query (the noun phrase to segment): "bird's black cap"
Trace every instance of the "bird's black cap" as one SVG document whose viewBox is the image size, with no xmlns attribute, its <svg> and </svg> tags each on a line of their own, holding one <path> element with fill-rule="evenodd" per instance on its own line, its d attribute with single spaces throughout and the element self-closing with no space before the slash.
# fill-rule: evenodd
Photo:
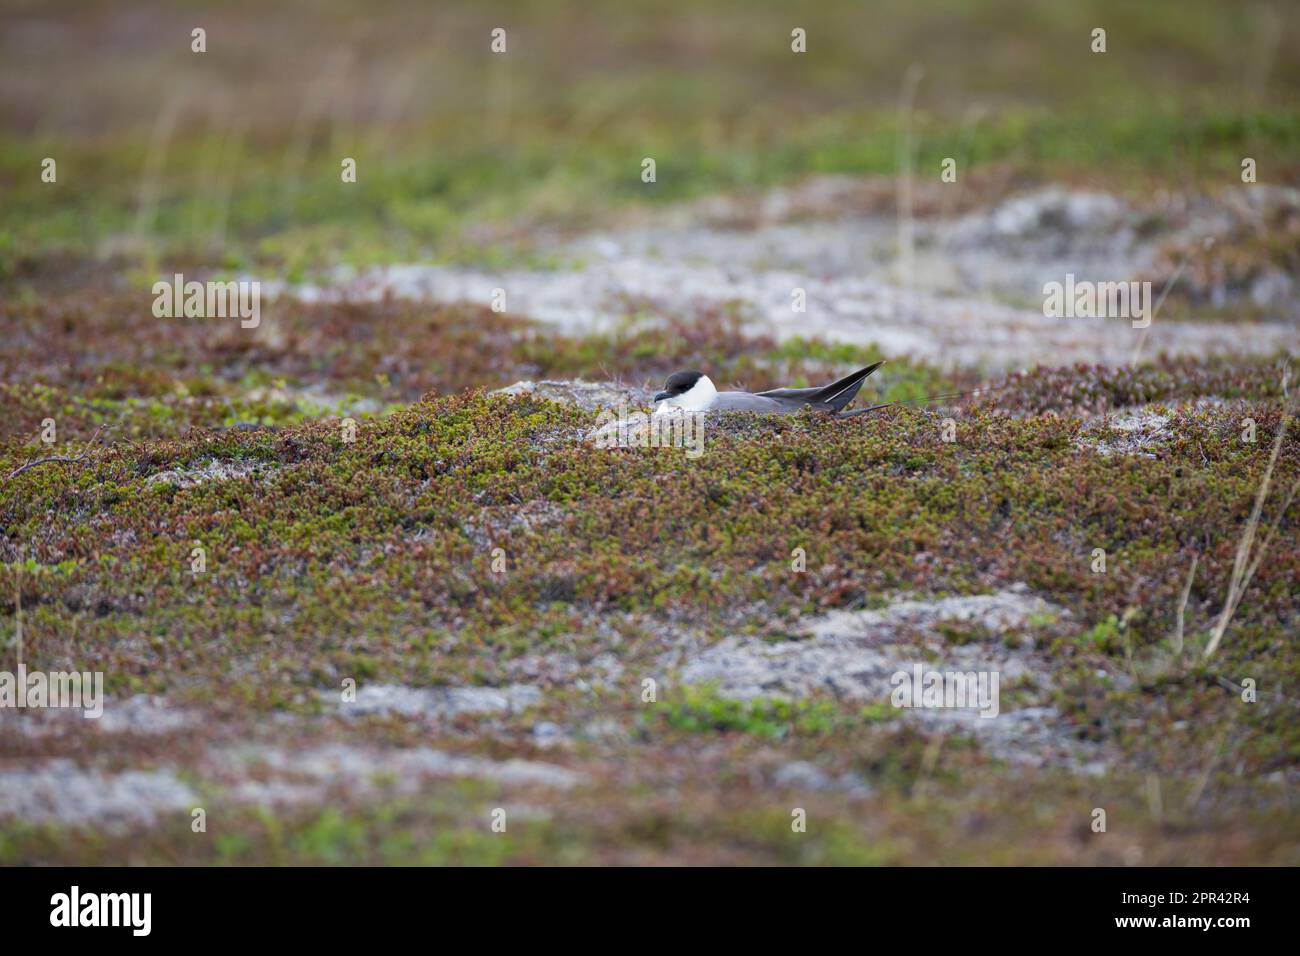
<svg viewBox="0 0 1300 956">
<path fill-rule="evenodd" d="M 676 372 L 669 376 L 665 383 L 664 390 L 657 393 L 653 399 L 657 402 L 678 395 L 686 393 L 703 377 L 703 373 L 694 370 Z"/>
</svg>

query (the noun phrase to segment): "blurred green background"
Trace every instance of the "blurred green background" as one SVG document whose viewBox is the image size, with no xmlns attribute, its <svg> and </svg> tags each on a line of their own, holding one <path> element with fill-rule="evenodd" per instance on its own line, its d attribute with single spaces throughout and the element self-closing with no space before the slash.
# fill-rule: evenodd
<svg viewBox="0 0 1300 956">
<path fill-rule="evenodd" d="M 1235 181 L 1241 155 L 1261 156 L 1262 179 L 1300 183 L 1300 69 L 1297 7 L 1284 3 L 898 0 L 879 2 L 571 2 L 77 3 L 5 2 L 0 24 L 0 281 L 70 275 L 69 260 L 117 268 L 272 268 L 292 277 L 333 264 L 420 260 L 545 264 L 547 232 L 589 226 L 629 206 L 755 188 L 819 173 L 892 173 L 900 159 L 900 98 L 909 69 L 921 69 L 911 121 L 918 164 L 956 155 L 965 168 L 997 164 L 1029 178 L 1101 180 L 1117 193 Z M 648 190 L 638 178 L 644 156 L 657 159 L 658 182 Z M 58 184 L 40 182 L 40 162 L 46 155 L 58 161 Z M 357 184 L 339 182 L 342 157 L 358 161 Z M 507 30 L 507 53 L 490 53 L 490 31 Z M 807 54 L 791 53 L 790 31 L 807 30 Z M 1107 53 L 1090 52 L 1093 28 L 1107 30 Z M 190 51 L 194 27 L 206 29 L 207 53 Z"/>
</svg>

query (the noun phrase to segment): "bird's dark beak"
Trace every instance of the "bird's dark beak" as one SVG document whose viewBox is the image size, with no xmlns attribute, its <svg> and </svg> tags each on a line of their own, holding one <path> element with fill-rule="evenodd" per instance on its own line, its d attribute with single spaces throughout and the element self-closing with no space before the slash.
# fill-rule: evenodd
<svg viewBox="0 0 1300 956">
<path fill-rule="evenodd" d="M 656 393 L 654 397 L 654 402 L 657 403 L 663 400 L 667 399 L 671 397 L 670 393 L 666 391 L 661 391 Z"/>
</svg>

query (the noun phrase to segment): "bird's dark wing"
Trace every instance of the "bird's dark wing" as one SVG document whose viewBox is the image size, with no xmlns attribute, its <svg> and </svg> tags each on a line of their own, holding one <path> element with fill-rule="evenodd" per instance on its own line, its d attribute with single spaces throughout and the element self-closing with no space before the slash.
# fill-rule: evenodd
<svg viewBox="0 0 1300 956">
<path fill-rule="evenodd" d="M 806 405 L 815 409 L 838 412 L 850 403 L 856 396 L 866 378 L 885 363 L 881 361 L 857 371 L 829 385 L 818 388 L 788 389 L 776 389 L 757 394 L 779 400 L 786 404 Z"/>
<path fill-rule="evenodd" d="M 791 402 L 799 405 L 806 404 L 815 394 L 821 390 L 818 386 L 811 388 L 785 388 L 769 390 L 755 394 L 768 398 Z"/>
</svg>

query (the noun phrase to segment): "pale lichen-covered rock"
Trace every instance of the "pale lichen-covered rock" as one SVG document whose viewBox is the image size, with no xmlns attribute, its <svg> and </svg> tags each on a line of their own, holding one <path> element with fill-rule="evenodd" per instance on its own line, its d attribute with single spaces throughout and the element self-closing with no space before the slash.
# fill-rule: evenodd
<svg viewBox="0 0 1300 956">
<path fill-rule="evenodd" d="M 72 760 L 54 759 L 33 766 L 9 768 L 0 774 L 0 818 L 12 817 L 31 825 L 94 826 L 98 829 L 112 831 L 153 824 L 165 814 L 186 814 L 198 804 L 196 794 L 170 770 L 136 770 L 114 773 L 82 768 Z"/>
<path fill-rule="evenodd" d="M 262 461 L 242 459 L 218 460 L 214 459 L 202 466 L 171 470 L 154 474 L 147 479 L 148 484 L 168 484 L 181 489 L 188 489 L 210 481 L 223 481 L 256 477 L 272 473 L 279 467 Z"/>
<path fill-rule="evenodd" d="M 624 386 L 615 383 L 601 382 L 541 380 L 536 382 L 525 380 L 495 391 L 491 394 L 535 396 L 546 400 L 574 405 L 585 411 L 597 411 L 601 409 L 617 409 L 621 406 L 637 408 L 647 405 L 652 396 L 646 390 Z"/>
<path fill-rule="evenodd" d="M 500 689 L 488 687 L 430 687 L 426 688 L 378 684 L 358 686 L 355 701 L 343 702 L 338 691 L 322 692 L 322 697 L 337 703 L 341 715 L 352 718 L 377 715 L 397 715 L 412 718 L 445 718 L 467 714 L 516 713 L 541 703 L 542 693 L 537 687 L 519 684 Z"/>
<path fill-rule="evenodd" d="M 434 778 L 467 778 L 485 780 L 508 786 L 521 785 L 566 789 L 581 783 L 584 775 L 556 765 L 521 759 L 499 761 L 486 758 L 454 755 L 428 748 L 391 749 L 334 743 L 302 749 L 260 746 L 231 748 L 211 754 L 210 771 L 216 780 L 229 779 L 236 801 L 261 804 L 318 802 L 333 788 L 358 796 L 370 796 L 377 793 L 408 794 L 420 792 L 425 781 Z"/>
<path fill-rule="evenodd" d="M 724 698 L 747 700 L 759 698 L 797 699 L 822 694 L 863 703 L 889 706 L 895 686 L 893 676 L 920 666 L 929 671 L 998 674 L 999 695 L 1016 682 L 1027 680 L 1042 688 L 1051 687 L 1050 661 L 1037 657 L 1023 640 L 1006 640 L 1068 613 L 1019 586 L 992 594 L 943 598 L 931 601 L 903 600 L 873 611 L 838 611 L 806 622 L 795 639 L 772 643 L 754 638 L 728 638 L 688 658 L 678 676 L 687 685 L 710 685 Z M 932 729 L 971 735 L 998 758 L 1025 764 L 1067 764 L 1090 774 L 1102 767 L 1092 749 L 1077 741 L 1060 723 L 1053 707 L 999 707 L 994 714 L 983 717 L 977 708 L 899 708 L 898 715 L 917 720 Z M 950 644 L 938 628 L 954 624 L 987 632 L 990 639 L 959 645 Z"/>
</svg>

